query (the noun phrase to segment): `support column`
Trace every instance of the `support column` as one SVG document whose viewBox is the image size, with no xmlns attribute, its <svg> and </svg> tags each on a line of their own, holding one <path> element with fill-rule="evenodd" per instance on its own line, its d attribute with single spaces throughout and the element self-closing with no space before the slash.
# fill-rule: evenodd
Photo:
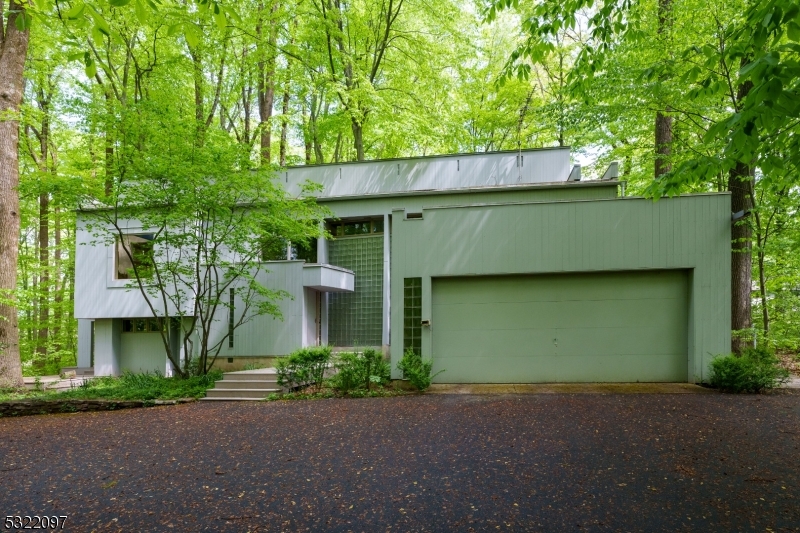
<svg viewBox="0 0 800 533">
<path fill-rule="evenodd" d="M 382 329 L 382 345 L 384 356 L 389 355 L 389 347 L 391 343 L 390 327 L 391 311 L 391 302 L 390 298 L 391 292 L 391 216 L 388 214 L 384 214 L 384 240 L 383 263 L 383 311 L 382 316 L 383 320 Z"/>
<path fill-rule="evenodd" d="M 92 366 L 91 362 L 92 336 L 92 319 L 78 319 L 78 335 L 77 358 L 76 366 L 80 368 L 87 368 Z"/>
<path fill-rule="evenodd" d="M 116 376 L 120 374 L 120 337 L 122 326 L 122 319 L 97 319 L 95 322 L 95 353 L 94 376 Z"/>
</svg>

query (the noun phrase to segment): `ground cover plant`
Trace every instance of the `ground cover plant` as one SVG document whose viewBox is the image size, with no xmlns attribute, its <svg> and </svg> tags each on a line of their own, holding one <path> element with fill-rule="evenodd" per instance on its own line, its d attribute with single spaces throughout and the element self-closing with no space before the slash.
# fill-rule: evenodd
<svg viewBox="0 0 800 533">
<path fill-rule="evenodd" d="M 378 397 L 402 395 L 408 392 L 400 386 L 395 386 L 391 383 L 390 366 L 381 353 L 372 348 L 366 348 L 360 351 L 332 353 L 329 347 L 313 347 L 296 351 L 277 365 L 279 384 L 290 389 L 282 395 L 272 393 L 267 400 L 318 399 L 338 397 Z M 329 377 L 324 377 L 325 370 L 332 368 L 334 373 Z"/>
<path fill-rule="evenodd" d="M 444 369 L 431 376 L 433 363 L 431 359 L 423 360 L 421 356 L 417 354 L 409 348 L 398 363 L 397 368 L 403 372 L 405 378 L 409 380 L 416 389 L 423 391 L 430 387 L 433 378 L 444 371 Z"/>
<path fill-rule="evenodd" d="M 325 370 L 328 368 L 331 357 L 331 346 L 315 346 L 298 349 L 287 357 L 279 360 L 276 366 L 279 385 L 286 387 L 291 391 L 303 386 L 311 386 L 318 392 L 323 383 Z"/>
<path fill-rule="evenodd" d="M 342 352 L 338 354 L 334 366 L 336 373 L 330 378 L 330 386 L 339 392 L 346 394 L 350 394 L 356 391 L 369 391 L 375 387 L 381 387 L 390 381 L 390 366 L 383 358 L 382 354 L 371 348 L 367 348 L 360 352 Z"/>
<path fill-rule="evenodd" d="M 780 360 L 773 352 L 766 348 L 748 348 L 739 356 L 733 354 L 716 357 L 711 363 L 712 374 L 710 380 L 710 385 L 725 392 L 744 393 L 756 393 L 775 388 L 787 382 L 789 378 L 789 371 L 781 365 Z"/>
<path fill-rule="evenodd" d="M 185 398 L 202 398 L 206 391 L 217 380 L 222 378 L 222 371 L 213 370 L 205 375 L 185 378 L 175 377 L 166 377 L 159 373 L 133 373 L 127 372 L 118 377 L 106 376 L 86 380 L 83 384 L 61 392 L 52 390 L 29 390 L 7 389 L 0 391 L 0 401 L 27 399 L 54 400 L 93 399 L 122 400 L 167 400 Z"/>
</svg>

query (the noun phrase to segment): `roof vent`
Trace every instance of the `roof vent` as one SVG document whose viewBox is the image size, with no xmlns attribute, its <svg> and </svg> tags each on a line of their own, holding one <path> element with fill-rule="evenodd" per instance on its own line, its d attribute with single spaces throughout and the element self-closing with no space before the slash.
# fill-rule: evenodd
<svg viewBox="0 0 800 533">
<path fill-rule="evenodd" d="M 567 181 L 574 181 L 576 182 L 581 181 L 581 166 L 579 165 L 574 165 L 567 179 Z"/>
<path fill-rule="evenodd" d="M 600 180 L 610 180 L 617 179 L 619 175 L 619 165 L 617 161 L 611 162 L 608 168 Z"/>
</svg>

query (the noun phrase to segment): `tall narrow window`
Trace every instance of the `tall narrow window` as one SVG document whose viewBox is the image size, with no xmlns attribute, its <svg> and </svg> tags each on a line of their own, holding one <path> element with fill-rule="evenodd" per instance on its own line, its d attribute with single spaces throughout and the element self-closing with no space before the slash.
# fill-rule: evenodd
<svg viewBox="0 0 800 533">
<path fill-rule="evenodd" d="M 411 349 L 416 353 L 421 355 L 421 318 L 422 280 L 419 278 L 404 278 L 404 326 L 403 347 L 404 351 Z"/>
<path fill-rule="evenodd" d="M 229 344 L 229 348 L 234 348 L 234 313 L 235 291 L 232 287 L 229 291 L 229 315 L 228 328 Z"/>
</svg>

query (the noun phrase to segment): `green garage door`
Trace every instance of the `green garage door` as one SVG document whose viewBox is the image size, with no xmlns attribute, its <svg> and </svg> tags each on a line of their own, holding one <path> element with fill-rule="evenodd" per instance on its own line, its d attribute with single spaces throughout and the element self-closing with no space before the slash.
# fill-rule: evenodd
<svg viewBox="0 0 800 533">
<path fill-rule="evenodd" d="M 684 382 L 688 380 L 687 330 L 688 318 L 688 274 L 684 271 L 636 272 L 480 277 L 434 278 L 432 285 L 432 346 L 435 370 L 447 370 L 436 378 L 436 382 L 467 383 L 584 382 Z"/>
</svg>

